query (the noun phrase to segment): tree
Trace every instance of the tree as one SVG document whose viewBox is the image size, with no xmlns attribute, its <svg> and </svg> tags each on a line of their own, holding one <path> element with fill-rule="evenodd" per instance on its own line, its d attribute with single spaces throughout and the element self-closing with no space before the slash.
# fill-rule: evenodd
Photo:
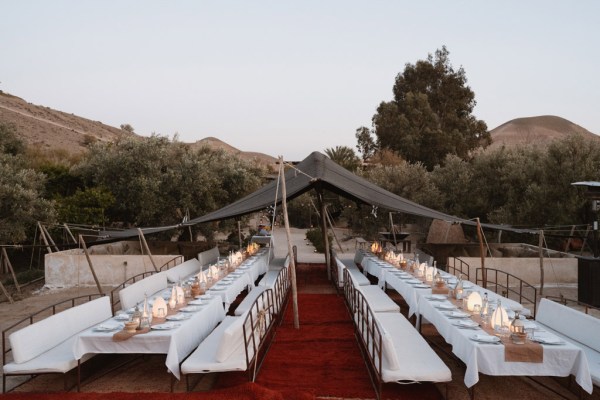
<svg viewBox="0 0 600 400">
<path fill-rule="evenodd" d="M 325 154 L 333 161 L 339 165 L 350 171 L 354 172 L 359 169 L 361 164 L 360 160 L 356 154 L 353 149 L 347 146 L 336 146 L 335 148 L 331 148 L 325 149 Z"/>
<path fill-rule="evenodd" d="M 427 60 L 419 60 L 415 65 L 407 64 L 403 72 L 397 76 L 393 89 L 394 100 L 380 104 L 372 120 L 379 146 L 396 151 L 409 162 L 420 161 L 430 170 L 436 165 L 441 163 L 447 154 L 454 154 L 464 159 L 469 156 L 470 151 L 478 147 L 485 147 L 492 141 L 484 122 L 475 118 L 472 113 L 476 104 L 474 92 L 466 85 L 467 81 L 463 67 L 455 71 L 449 60 L 449 53 L 445 46 L 440 50 L 436 50 L 435 56 L 429 55 Z"/>
<path fill-rule="evenodd" d="M 125 124 L 121 124 L 120 127 L 123 130 L 129 133 L 134 133 L 134 129 L 133 126 L 127 123 Z"/>
<path fill-rule="evenodd" d="M 16 128 L 0 124 L 0 243 L 16 243 L 24 241 L 34 229 L 38 221 L 53 222 L 54 218 L 53 203 L 43 198 L 45 180 L 45 176 L 27 167 L 24 159 L 21 154 L 25 147 L 16 134 Z"/>
<path fill-rule="evenodd" d="M 362 154 L 362 160 L 366 161 L 372 157 L 378 149 L 377 145 L 370 129 L 364 126 L 357 129 L 355 135 L 357 139 L 357 146 L 358 151 Z"/>
</svg>

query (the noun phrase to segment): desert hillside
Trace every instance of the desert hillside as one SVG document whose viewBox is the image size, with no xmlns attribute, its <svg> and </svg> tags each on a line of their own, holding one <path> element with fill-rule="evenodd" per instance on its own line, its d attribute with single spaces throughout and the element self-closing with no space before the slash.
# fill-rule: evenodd
<svg viewBox="0 0 600 400">
<path fill-rule="evenodd" d="M 133 135 L 129 132 L 102 123 L 42 106 L 32 104 L 18 97 L 0 91 L 0 123 L 13 123 L 17 128 L 18 132 L 28 145 L 43 150 L 63 150 L 70 154 L 82 154 L 88 145 L 96 141 L 102 141 L 111 142 L 124 135 Z M 275 164 L 276 159 L 266 154 L 253 152 L 244 152 L 214 137 L 209 137 L 190 144 L 192 147 L 207 146 L 213 149 L 220 149 L 246 160 L 256 160 L 267 165 Z M 132 134 L 141 139 L 144 137 Z"/>
<path fill-rule="evenodd" d="M 572 134 L 581 134 L 592 139 L 600 139 L 598 136 L 582 127 L 563 118 L 555 116 L 537 116 L 535 117 L 518 118 L 507 122 L 490 131 L 492 142 L 488 149 L 495 149 L 503 146 L 510 147 L 529 145 L 544 146 L 556 140 L 562 139 Z"/>
</svg>

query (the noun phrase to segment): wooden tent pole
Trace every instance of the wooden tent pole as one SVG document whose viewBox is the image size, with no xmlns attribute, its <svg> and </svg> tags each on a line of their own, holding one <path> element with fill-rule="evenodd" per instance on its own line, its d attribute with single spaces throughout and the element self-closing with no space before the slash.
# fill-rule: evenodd
<svg viewBox="0 0 600 400">
<path fill-rule="evenodd" d="M 60 250 L 57 246 L 56 244 L 49 233 L 49 232 L 46 228 L 46 227 L 42 225 L 42 228 L 47 236 L 48 239 L 57 252 L 61 251 Z"/>
<path fill-rule="evenodd" d="M 75 237 L 74 236 L 66 223 L 64 223 L 63 226 L 68 234 L 75 244 L 77 244 L 78 243 Z"/>
<path fill-rule="evenodd" d="M 45 235 L 44 230 L 40 222 L 38 220 L 38 228 L 40 232 L 40 235 L 47 249 L 48 253 L 52 253 L 52 250 Z"/>
<path fill-rule="evenodd" d="M 485 268 L 485 257 L 486 255 L 484 251 L 483 238 L 483 234 L 482 229 L 479 218 L 476 219 L 477 225 L 477 232 L 479 243 L 480 249 L 481 263 L 482 273 L 483 289 L 487 288 L 487 272 Z"/>
<path fill-rule="evenodd" d="M 14 283 L 18 293 L 21 294 L 21 291 L 20 286 L 17 280 L 17 278 L 11 263 L 9 259 L 5 248 L 3 246 L 2 249 L 2 255 L 4 262 L 5 266 L 9 269 L 12 275 Z"/>
<path fill-rule="evenodd" d="M 299 330 L 299 317 L 298 308 L 297 291 L 296 272 L 295 257 L 292 257 L 294 253 L 291 242 L 291 234 L 290 232 L 286 196 L 287 198 L 286 189 L 285 176 L 283 166 L 283 157 L 279 156 L 280 164 L 280 171 L 279 175 L 281 180 L 282 196 L 282 204 L 288 248 L 288 253 L 290 256 L 290 273 L 292 288 L 292 298 L 294 318 L 294 327 Z"/>
<path fill-rule="evenodd" d="M 325 248 L 325 260 L 327 272 L 328 280 L 331 280 L 331 272 L 330 267 L 331 263 L 330 256 L 330 247 L 328 237 L 328 232 L 325 212 L 326 214 L 325 206 L 322 194 L 322 190 L 319 188 L 317 188 L 317 197 L 321 216 L 321 220 L 320 222 L 323 239 L 324 244 Z"/>
<path fill-rule="evenodd" d="M 158 272 L 159 272 L 159 270 L 156 265 L 145 238 L 141 228 L 138 228 L 138 232 L 141 239 L 143 245 L 149 257 L 155 271 Z"/>
<path fill-rule="evenodd" d="M 84 253 L 88 262 L 92 275 L 96 284 L 100 294 L 104 295 L 103 291 L 94 269 L 91 258 L 89 253 L 85 242 L 82 235 L 80 233 L 79 237 L 79 241 L 84 251 Z"/>
<path fill-rule="evenodd" d="M 11 304 L 15 303 L 14 302 L 13 298 L 10 295 L 0 280 L 0 288 Z"/>
<path fill-rule="evenodd" d="M 343 249 L 335 232 L 331 217 L 330 218 L 330 214 L 327 208 L 326 209 L 326 214 L 327 220 L 331 229 L 335 240 L 340 250 L 340 252 L 343 252 Z"/>
<path fill-rule="evenodd" d="M 573 225 L 570 232 L 569 237 L 566 243 L 564 250 L 565 253 L 569 251 L 569 250 L 573 235 L 574 235 L 576 226 L 574 225 Z"/>
<path fill-rule="evenodd" d="M 543 251 L 544 235 L 544 231 L 540 229 L 539 236 L 539 247 L 540 269 L 540 291 L 539 293 L 540 297 L 543 297 L 544 281 L 544 266 Z"/>
<path fill-rule="evenodd" d="M 239 220 L 237 221 L 238 233 L 239 245 L 240 251 L 242 248 L 242 241 L 241 224 L 241 220 Z M 273 230 L 273 227 L 272 228 Z"/>
</svg>

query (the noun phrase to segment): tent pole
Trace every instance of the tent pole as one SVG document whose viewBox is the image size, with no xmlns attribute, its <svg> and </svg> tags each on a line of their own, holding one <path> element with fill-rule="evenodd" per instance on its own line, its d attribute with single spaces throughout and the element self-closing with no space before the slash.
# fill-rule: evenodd
<svg viewBox="0 0 600 400">
<path fill-rule="evenodd" d="M 92 261 L 85 242 L 82 235 L 80 233 L 79 237 L 79 240 L 83 249 L 90 268 L 93 277 L 98 289 L 100 294 L 104 295 L 103 291 L 96 274 L 93 266 Z"/>
<path fill-rule="evenodd" d="M 239 248 L 242 249 L 242 241 L 241 224 L 241 220 L 238 220 L 237 223 L 238 230 Z M 273 230 L 273 227 L 272 228 Z"/>
<path fill-rule="evenodd" d="M 299 317 L 298 308 L 297 291 L 296 272 L 295 257 L 293 257 L 294 253 L 291 242 L 291 235 L 289 225 L 288 213 L 287 209 L 285 175 L 283 169 L 283 157 L 279 156 L 280 164 L 280 171 L 279 175 L 281 180 L 282 196 L 282 204 L 288 248 L 288 253 L 290 257 L 290 273 L 292 288 L 292 298 L 294 318 L 294 327 L 299 330 Z"/>
<path fill-rule="evenodd" d="M 323 239 L 324 244 L 325 248 L 325 260 L 327 272 L 328 280 L 331 280 L 330 261 L 330 247 L 328 239 L 328 233 L 325 213 L 326 213 L 324 201 L 323 202 L 322 190 L 319 188 L 317 188 L 317 197 L 321 216 L 321 220 L 320 222 Z"/>
<path fill-rule="evenodd" d="M 149 248 L 143 233 L 141 229 L 139 228 L 138 227 L 138 232 L 141 239 L 143 245 L 148 254 L 148 255 L 153 266 L 155 271 L 158 272 L 159 272 L 159 270 L 156 265 Z"/>
<path fill-rule="evenodd" d="M 477 233 L 479 242 L 480 250 L 481 262 L 482 274 L 482 278 L 483 288 L 486 289 L 487 287 L 487 272 L 485 268 L 485 258 L 486 254 L 484 251 L 483 238 L 483 234 L 479 218 L 476 218 L 477 226 Z"/>
<path fill-rule="evenodd" d="M 543 251 L 544 235 L 544 231 L 540 229 L 539 236 L 539 248 L 540 270 L 540 297 L 543 297 L 544 283 L 544 264 Z"/>
<path fill-rule="evenodd" d="M 327 220 L 331 229 L 335 240 L 340 250 L 340 252 L 343 252 L 343 249 L 335 232 L 331 217 L 329 212 L 327 208 L 326 209 L 326 214 Z"/>
<path fill-rule="evenodd" d="M 42 239 L 45 245 L 48 252 L 48 253 L 52 253 L 52 250 L 47 239 L 45 235 L 44 230 L 40 222 L 38 220 L 38 228 L 40 232 L 40 236 Z"/>
<path fill-rule="evenodd" d="M 49 232 L 45 226 L 41 225 L 42 228 L 47 236 L 48 239 L 57 252 L 59 252 L 60 251 L 56 244 L 49 233 Z"/>
<path fill-rule="evenodd" d="M 73 241 L 75 245 L 76 244 L 78 243 L 71 231 L 66 223 L 64 223 L 63 226 L 70 237 Z"/>
<path fill-rule="evenodd" d="M 20 286 L 17 280 L 17 278 L 11 263 L 8 257 L 8 255 L 5 248 L 3 246 L 2 249 L 2 253 L 4 265 L 9 269 L 12 275 L 14 282 L 14 284 L 16 288 L 18 293 L 21 294 L 21 291 Z"/>
</svg>

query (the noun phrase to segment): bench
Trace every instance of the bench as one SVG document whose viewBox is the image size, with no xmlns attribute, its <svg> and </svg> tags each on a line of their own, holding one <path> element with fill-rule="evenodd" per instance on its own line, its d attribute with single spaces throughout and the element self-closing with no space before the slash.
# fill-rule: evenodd
<svg viewBox="0 0 600 400">
<path fill-rule="evenodd" d="M 362 348 L 366 363 L 373 382 L 378 400 L 382 397 L 383 383 L 391 383 L 450 382 L 452 378 L 450 370 L 409 321 L 401 313 L 377 313 L 371 307 L 363 293 L 355 289 L 354 321 L 357 339 Z"/>
<path fill-rule="evenodd" d="M 197 258 L 200 263 L 201 266 L 203 267 L 217 262 L 220 256 L 219 250 L 217 246 L 215 246 L 215 247 L 209 250 L 199 253 Z"/>
<path fill-rule="evenodd" d="M 67 300 L 45 308 L 5 329 L 2 333 L 3 355 L 3 393 L 6 393 L 6 380 L 7 376 L 28 375 L 34 376 L 39 374 L 60 373 L 64 374 L 64 386 L 67 391 L 67 372 L 77 368 L 77 390 L 80 391 L 80 364 L 91 358 L 94 354 L 88 354 L 80 360 L 76 360 L 73 351 L 73 345 L 77 334 L 103 321 L 112 317 L 110 298 L 106 296 L 91 300 L 94 295 L 88 295 Z M 35 318 L 51 311 L 52 315 L 33 323 Z M 12 361 L 7 361 L 7 355 L 12 352 Z M 82 304 L 75 305 L 82 300 L 90 300 Z M 56 311 L 66 306 L 71 306 L 63 311 Z M 6 334 L 11 345 L 7 348 Z M 29 324 L 18 330 L 14 328 Z"/>
<path fill-rule="evenodd" d="M 266 289 L 252 304 L 251 308 L 244 314 L 240 316 L 227 316 L 196 349 L 180 366 L 181 373 L 186 376 L 186 385 L 188 392 L 194 388 L 190 379 L 195 374 L 204 374 L 217 372 L 240 371 L 246 371 L 250 381 L 254 382 L 274 333 L 273 325 L 274 317 L 273 312 L 274 306 L 272 289 Z"/>
<path fill-rule="evenodd" d="M 130 285 L 125 287 L 119 291 L 119 297 L 121 309 L 126 310 L 135 306 L 144 300 L 145 295 L 151 295 L 167 288 L 168 286 L 167 271 L 152 274 Z M 113 303 L 113 307 L 117 306 Z"/>
<path fill-rule="evenodd" d="M 193 258 L 182 263 L 170 269 L 166 270 L 167 279 L 169 283 L 177 283 L 186 278 L 201 271 L 202 265 L 198 259 Z"/>
<path fill-rule="evenodd" d="M 338 288 L 342 288 L 344 283 L 343 279 L 344 275 L 344 270 L 348 270 L 357 285 L 362 286 L 371 285 L 371 283 L 367 277 L 363 274 L 352 260 L 345 260 L 343 261 L 335 256 L 335 262 L 337 267 L 332 270 L 335 279 L 333 280 L 338 282 Z"/>
<path fill-rule="evenodd" d="M 367 301 L 373 312 L 385 312 L 400 313 L 400 306 L 394 302 L 378 285 L 366 285 L 360 286 L 348 269 L 344 269 L 344 292 L 347 303 L 348 302 L 351 312 L 354 312 L 354 305 L 356 301 L 356 292 L 359 292 Z"/>
<path fill-rule="evenodd" d="M 585 354 L 588 361 L 590 373 L 593 385 L 600 388 L 600 319 L 553 301 L 542 297 L 537 311 L 535 320 L 537 324 L 577 346 L 580 347 Z"/>
<path fill-rule="evenodd" d="M 285 308 L 285 304 L 287 300 L 290 287 L 289 268 L 283 268 L 278 271 L 268 271 L 260 282 L 258 286 L 248 293 L 248 294 L 237 307 L 233 315 L 244 315 L 251 307 L 254 302 L 261 294 L 263 292 L 269 289 L 272 289 L 273 293 L 274 314 L 281 320 L 283 314 L 282 312 Z M 274 280 L 267 276 L 271 272 L 277 272 L 276 279 Z"/>
</svg>

